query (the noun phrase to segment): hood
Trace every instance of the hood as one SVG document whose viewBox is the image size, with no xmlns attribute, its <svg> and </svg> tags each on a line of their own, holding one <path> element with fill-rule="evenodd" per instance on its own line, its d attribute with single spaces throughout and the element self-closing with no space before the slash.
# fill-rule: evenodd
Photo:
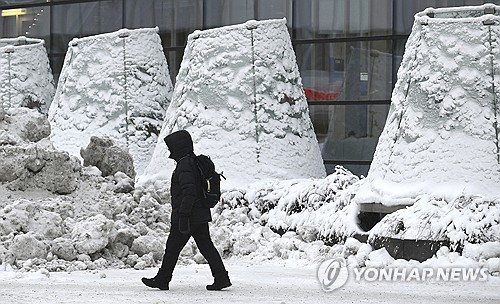
<svg viewBox="0 0 500 304">
<path fill-rule="evenodd" d="M 173 160 L 178 161 L 183 157 L 189 154 L 194 154 L 193 143 L 191 136 L 188 131 L 184 130 L 180 130 L 170 134 L 164 138 L 164 140 L 170 152 L 169 158 L 175 159 Z"/>
</svg>

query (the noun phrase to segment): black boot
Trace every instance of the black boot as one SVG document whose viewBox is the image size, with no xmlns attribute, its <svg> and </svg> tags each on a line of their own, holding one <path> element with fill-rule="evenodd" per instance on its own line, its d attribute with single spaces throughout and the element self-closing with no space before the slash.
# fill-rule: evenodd
<svg viewBox="0 0 500 304">
<path fill-rule="evenodd" d="M 157 277 L 153 277 L 155 278 L 142 278 L 141 281 L 147 286 L 153 288 L 158 288 L 161 290 L 169 290 L 169 281 L 164 279 L 163 280 Z"/>
<path fill-rule="evenodd" d="M 228 276 L 226 274 L 225 276 L 217 277 L 215 277 L 214 283 L 206 286 L 206 289 L 211 291 L 215 290 L 219 290 L 232 286 L 232 285 Z"/>
</svg>

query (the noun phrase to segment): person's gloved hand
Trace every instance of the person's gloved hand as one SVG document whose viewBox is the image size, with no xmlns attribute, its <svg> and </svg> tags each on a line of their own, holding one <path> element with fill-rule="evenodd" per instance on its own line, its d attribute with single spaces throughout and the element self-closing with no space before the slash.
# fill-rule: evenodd
<svg viewBox="0 0 500 304">
<path fill-rule="evenodd" d="M 179 219 L 179 231 L 183 234 L 190 234 L 190 218 L 186 216 L 181 215 Z"/>
</svg>

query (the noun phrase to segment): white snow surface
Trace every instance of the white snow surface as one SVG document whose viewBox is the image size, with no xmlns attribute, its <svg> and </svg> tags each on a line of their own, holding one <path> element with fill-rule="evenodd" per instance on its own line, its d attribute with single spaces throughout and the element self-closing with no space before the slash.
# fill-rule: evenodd
<svg viewBox="0 0 500 304">
<path fill-rule="evenodd" d="M 185 129 L 191 133 L 194 143 L 195 153 L 209 155 L 216 165 L 216 169 L 223 172 L 227 179 L 223 185 L 226 189 L 257 181 L 302 178 L 324 178 L 325 170 L 310 118 L 294 51 L 292 47 L 285 20 L 268 20 L 264 21 L 249 21 L 242 24 L 195 32 L 189 35 L 187 44 L 177 79 L 171 104 L 167 110 L 165 121 L 152 160 L 143 175 L 138 177 L 138 183 L 142 185 L 168 183 L 176 163 L 168 159 L 169 153 L 162 138 L 175 131 Z"/>
<path fill-rule="evenodd" d="M 328 293 L 322 291 L 315 275 L 317 265 L 305 265 L 299 262 L 252 264 L 241 261 L 225 261 L 231 276 L 233 287 L 221 292 L 207 292 L 203 286 L 213 281 L 207 265 L 181 265 L 176 268 L 174 279 L 171 283 L 169 292 L 149 289 L 140 283 L 140 277 L 153 277 L 156 273 L 155 269 L 138 270 L 124 269 L 113 269 L 50 273 L 42 271 L 22 273 L 8 271 L 0 272 L 0 286 L 2 290 L 0 302 L 16 304 L 35 303 L 93 303 L 97 304 L 120 303 L 270 303 L 302 303 L 306 304 L 333 303 L 496 303 L 500 301 L 498 290 L 500 283 L 500 278 L 491 276 L 487 282 L 444 282 L 440 281 L 380 282 L 356 282 L 349 280 L 342 288 Z"/>
<path fill-rule="evenodd" d="M 0 39 L 0 104 L 5 109 L 23 107 L 35 108 L 46 115 L 55 93 L 55 86 L 49 62 L 44 40 L 21 36 L 16 38 L 4 38 Z"/>
<path fill-rule="evenodd" d="M 494 8 L 498 13 L 500 6 L 484 5 L 477 7 L 430 9 L 416 15 L 412 31 L 407 43 L 402 63 L 398 71 L 398 79 L 392 95 L 391 108 L 383 131 L 380 137 L 369 172 L 356 195 L 355 203 L 381 203 L 385 205 L 410 205 L 426 196 L 451 202 L 461 197 L 480 197 L 487 201 L 498 202 L 500 197 L 500 150 L 499 145 L 500 123 L 500 107 L 498 101 L 500 78 L 498 72 L 500 65 L 500 49 L 497 42 L 500 36 L 498 26 L 483 25 L 483 21 L 488 20 L 496 24 L 500 23 L 500 16 L 483 13 L 486 8 Z M 435 13 L 432 19 L 426 13 Z"/>
<path fill-rule="evenodd" d="M 163 122 L 165 111 L 170 102 L 173 89 L 166 60 L 158 33 L 158 28 L 130 30 L 126 29 L 94 36 L 73 39 L 69 44 L 54 100 L 49 111 L 49 118 L 52 128 L 51 139 L 56 147 L 80 158 L 80 150 L 88 145 L 91 136 L 109 137 L 128 149 L 134 160 L 136 172 L 141 173 L 149 162 Z"/>
</svg>

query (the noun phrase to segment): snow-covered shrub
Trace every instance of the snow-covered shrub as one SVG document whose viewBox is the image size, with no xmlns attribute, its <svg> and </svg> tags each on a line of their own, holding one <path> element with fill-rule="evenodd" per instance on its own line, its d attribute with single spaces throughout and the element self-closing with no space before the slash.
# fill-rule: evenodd
<svg viewBox="0 0 500 304">
<path fill-rule="evenodd" d="M 378 237 L 390 237 L 402 239 L 433 240 L 449 240 L 453 248 L 459 249 L 466 243 L 500 242 L 500 204 L 478 197 L 472 198 L 460 197 L 451 201 L 440 199 L 432 199 L 424 196 L 411 206 L 386 215 L 376 226 L 371 229 L 369 238 L 372 240 Z"/>
<path fill-rule="evenodd" d="M 495 242 L 487 242 L 480 244 L 474 244 L 468 243 L 464 244 L 464 249 L 463 247 L 462 255 L 465 257 L 471 258 L 478 261 L 481 260 L 486 260 L 494 258 L 500 258 L 500 240 Z"/>
<path fill-rule="evenodd" d="M 225 205 L 231 208 L 245 207 L 247 215 L 250 220 L 256 220 L 261 224 L 281 233 L 292 230 L 297 232 L 304 239 L 311 241 L 318 239 L 331 243 L 337 243 L 359 231 L 356 221 L 358 211 L 357 205 L 350 202 L 355 187 L 351 187 L 360 179 L 342 167 L 337 167 L 335 171 L 324 179 L 290 180 L 262 182 L 249 185 L 245 188 L 226 192 L 222 197 Z"/>
</svg>

